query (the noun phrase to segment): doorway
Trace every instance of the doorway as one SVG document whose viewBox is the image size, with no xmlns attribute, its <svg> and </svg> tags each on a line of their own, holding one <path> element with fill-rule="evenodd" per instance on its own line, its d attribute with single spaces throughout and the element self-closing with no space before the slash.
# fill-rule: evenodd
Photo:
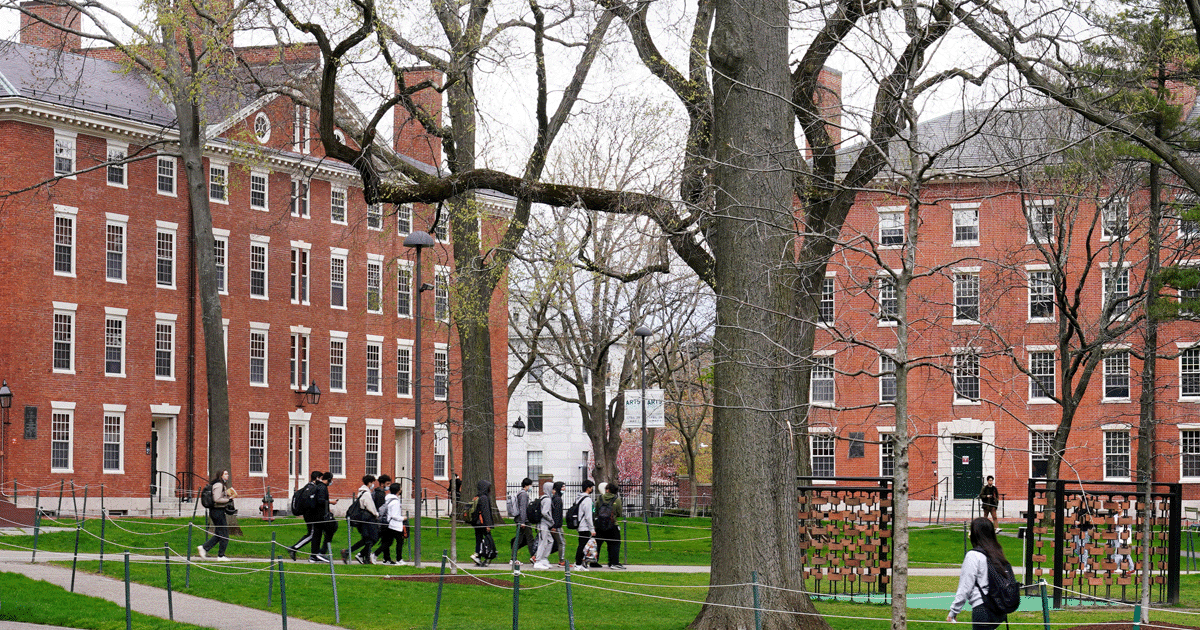
<svg viewBox="0 0 1200 630">
<path fill-rule="evenodd" d="M 154 500 L 161 501 L 165 498 L 171 498 L 175 496 L 177 471 L 175 469 L 175 416 L 152 416 L 150 442 L 151 480 L 151 490 Z"/>
<path fill-rule="evenodd" d="M 402 484 L 402 497 L 412 501 L 412 439 L 413 429 L 407 428 L 395 428 L 395 451 L 396 481 Z"/>
<path fill-rule="evenodd" d="M 308 427 L 306 423 L 294 423 L 289 423 L 288 448 L 288 490 L 289 500 L 292 492 L 305 486 L 309 480 L 308 449 L 309 445 L 308 432 Z"/>
<path fill-rule="evenodd" d="M 973 499 L 978 496 L 983 484 L 983 443 L 978 439 L 969 439 L 953 442 L 953 498 L 958 499 Z"/>
</svg>

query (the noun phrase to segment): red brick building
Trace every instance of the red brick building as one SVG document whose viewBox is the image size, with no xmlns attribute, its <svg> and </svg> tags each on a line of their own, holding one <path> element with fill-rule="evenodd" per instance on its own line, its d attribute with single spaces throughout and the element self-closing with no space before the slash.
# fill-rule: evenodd
<svg viewBox="0 0 1200 630">
<path fill-rule="evenodd" d="M 7 499 L 16 489 L 21 505 L 31 505 L 35 490 L 66 482 L 97 496 L 103 486 L 108 509 L 145 510 L 153 489 L 155 501 L 169 502 L 204 484 L 208 446 L 203 331 L 199 320 L 189 207 L 175 144 L 174 113 L 145 78 L 78 46 L 49 28 L 27 23 L 22 36 L 28 44 L 8 43 L 0 53 L 0 189 L 6 192 L 0 206 L 0 287 L 0 375 L 15 392 L 5 436 L 0 484 Z M 411 484 L 414 445 L 420 440 L 428 498 L 444 497 L 453 454 L 461 453 L 452 418 L 461 398 L 454 335 L 448 320 L 454 264 L 445 223 L 432 228 L 433 209 L 426 207 L 367 207 L 354 169 L 323 157 L 314 113 L 285 99 L 231 83 L 210 118 L 206 163 L 217 248 L 228 373 L 234 486 L 246 497 L 285 497 L 314 470 L 333 471 L 332 497 L 350 497 L 364 473 L 388 473 Z M 397 147 L 433 147 L 410 161 L 439 165 L 440 151 L 397 113 Z M 262 72 L 305 71 L 317 58 L 303 48 L 279 62 L 266 50 L 242 51 L 260 57 Z M 428 230 L 438 243 L 423 254 L 424 278 L 413 278 L 414 253 L 402 244 L 411 230 Z M 413 369 L 418 360 L 423 365 L 423 421 L 415 426 Z M 497 412 L 496 479 L 505 471 L 505 413 Z M 504 374 L 506 342 L 502 320 L 493 339 L 495 373 Z M 323 394 L 318 405 L 300 408 L 297 392 L 315 380 Z M 480 195 L 484 207 L 500 216 L 510 211 L 511 199 Z M 422 281 L 435 287 L 424 295 L 423 313 L 414 312 L 414 290 Z M 415 347 L 414 323 L 419 315 L 424 321 L 422 347 Z M 257 510 L 256 499 L 240 507 Z"/>
</svg>

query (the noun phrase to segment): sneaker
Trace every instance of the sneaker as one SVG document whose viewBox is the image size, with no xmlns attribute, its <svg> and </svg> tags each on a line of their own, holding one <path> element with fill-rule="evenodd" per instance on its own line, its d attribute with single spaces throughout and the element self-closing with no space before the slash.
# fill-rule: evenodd
<svg viewBox="0 0 1200 630">
<path fill-rule="evenodd" d="M 369 561 L 368 564 L 374 564 L 379 562 L 378 558 L 376 554 L 372 553 L 369 557 Z"/>
<path fill-rule="evenodd" d="M 607 565 L 610 570 L 624 570 L 627 568 L 622 565 L 618 563 L 614 563 L 614 564 Z"/>
<path fill-rule="evenodd" d="M 218 561 L 223 562 L 227 562 L 231 559 L 227 557 L 222 555 L 217 558 Z"/>
<path fill-rule="evenodd" d="M 202 559 L 207 559 L 207 554 L 205 549 L 202 545 L 197 547 L 199 557 Z"/>
<path fill-rule="evenodd" d="M 543 562 L 539 563 L 535 562 L 531 567 L 535 570 L 550 570 L 552 569 L 551 565 L 547 562 Z"/>
<path fill-rule="evenodd" d="M 411 563 L 407 561 L 401 560 L 400 560 L 395 563 L 398 566 L 411 566 Z"/>
<path fill-rule="evenodd" d="M 586 564 L 590 568 L 602 568 L 601 564 L 595 561 L 592 561 Z"/>
<path fill-rule="evenodd" d="M 587 571 L 590 569 L 585 565 L 573 565 L 572 570 L 577 572 L 582 571 Z"/>
<path fill-rule="evenodd" d="M 480 557 L 479 557 L 477 553 L 474 553 L 470 555 L 470 559 L 473 561 L 476 566 L 482 566 Z"/>
<path fill-rule="evenodd" d="M 293 562 L 297 560 L 297 555 L 296 550 L 290 547 L 287 548 L 287 553 L 289 554 L 290 558 Z"/>
<path fill-rule="evenodd" d="M 310 555 L 309 562 L 312 563 L 328 563 L 329 559 L 321 555 L 317 554 L 315 555 Z"/>
<path fill-rule="evenodd" d="M 381 562 L 381 564 L 386 565 L 391 565 L 393 566 L 397 564 L 395 561 L 389 560 L 385 560 Z"/>
<path fill-rule="evenodd" d="M 354 559 L 357 563 L 362 564 L 368 564 L 368 563 L 364 557 L 360 554 L 355 554 Z"/>
<path fill-rule="evenodd" d="M 342 549 L 340 553 L 342 560 L 344 564 L 349 564 L 349 549 Z"/>
</svg>

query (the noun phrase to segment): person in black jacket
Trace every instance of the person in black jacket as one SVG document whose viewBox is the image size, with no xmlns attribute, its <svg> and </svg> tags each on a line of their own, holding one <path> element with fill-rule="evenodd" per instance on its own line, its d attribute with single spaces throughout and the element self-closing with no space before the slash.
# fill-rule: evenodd
<svg viewBox="0 0 1200 630">
<path fill-rule="evenodd" d="M 322 516 L 318 521 L 319 540 L 314 540 L 314 553 L 318 558 L 318 562 L 329 562 L 328 557 L 322 555 L 327 546 L 332 549 L 331 543 L 338 529 L 338 522 L 332 513 L 332 502 L 329 496 L 328 488 L 334 478 L 331 472 L 326 471 L 321 474 L 321 481 L 317 489 L 316 501 L 317 507 L 316 512 Z"/>
<path fill-rule="evenodd" d="M 301 515 L 306 525 L 306 533 L 295 543 L 286 549 L 292 560 L 296 560 L 296 553 L 306 544 L 312 542 L 310 562 L 318 562 L 319 552 L 318 542 L 322 535 L 323 530 L 318 529 L 321 520 L 323 520 L 328 501 L 328 494 L 326 489 L 325 496 L 325 504 L 318 509 L 316 504 L 310 509 Z M 310 483 L 315 484 L 318 498 L 323 485 L 321 481 L 321 471 L 312 471 Z M 294 492 L 304 492 L 303 488 Z"/>
<path fill-rule="evenodd" d="M 532 552 L 536 525 L 531 527 L 528 522 L 527 509 L 530 502 L 529 490 L 533 483 L 531 479 L 527 477 L 521 481 L 521 489 L 516 495 L 516 509 L 517 513 L 514 519 L 518 526 L 518 532 L 512 542 L 512 555 L 515 560 L 518 551 L 523 547 L 529 547 L 531 555 L 530 562 L 534 561 Z"/>
<path fill-rule="evenodd" d="M 472 525 L 475 535 L 475 552 L 470 556 L 477 566 L 486 566 L 488 562 L 496 557 L 495 546 L 490 532 L 494 526 L 494 519 L 492 511 L 491 484 L 488 480 L 482 479 L 477 482 L 478 493 L 475 498 L 475 506 L 472 516 Z"/>
<path fill-rule="evenodd" d="M 565 482 L 557 481 L 552 486 L 553 492 L 551 504 L 551 509 L 553 521 L 552 533 L 554 538 L 554 549 L 559 550 L 559 566 L 565 566 L 565 553 L 566 555 L 565 539 L 563 533 L 563 491 L 565 487 Z"/>
</svg>

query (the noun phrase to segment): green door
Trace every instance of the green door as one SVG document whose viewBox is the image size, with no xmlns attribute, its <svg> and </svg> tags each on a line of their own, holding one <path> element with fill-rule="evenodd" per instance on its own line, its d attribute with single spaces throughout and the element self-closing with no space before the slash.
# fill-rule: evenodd
<svg viewBox="0 0 1200 630">
<path fill-rule="evenodd" d="M 971 499 L 977 497 L 983 485 L 983 477 L 982 444 L 978 442 L 955 442 L 953 446 L 954 466 L 953 471 L 954 499 Z"/>
</svg>

